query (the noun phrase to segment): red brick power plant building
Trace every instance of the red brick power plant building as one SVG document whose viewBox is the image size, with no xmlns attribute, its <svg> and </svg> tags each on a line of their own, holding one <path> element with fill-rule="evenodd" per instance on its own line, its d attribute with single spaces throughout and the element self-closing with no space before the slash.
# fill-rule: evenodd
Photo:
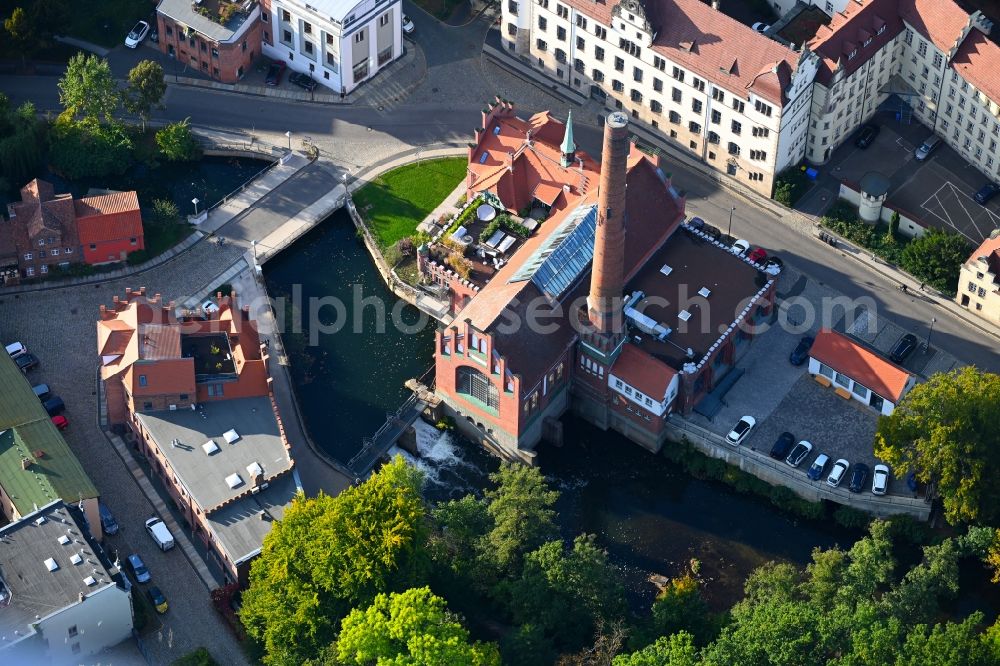
<svg viewBox="0 0 1000 666">
<path fill-rule="evenodd" d="M 516 116 L 512 105 L 498 100 L 485 114 L 469 156 L 468 198 L 501 206 L 513 217 L 531 207 L 545 209 L 544 221 L 521 220 L 533 232 L 505 253 L 480 245 L 467 278 L 449 269 L 455 259 L 441 260 L 456 245 L 440 238 L 419 250 L 419 262 L 425 278 L 450 292 L 455 317 L 436 334 L 436 391 L 462 431 L 504 457 L 532 461 L 539 440 L 561 438 L 560 416 L 570 409 L 603 429 L 613 428 L 654 452 L 665 442 L 667 417 L 675 411 L 686 415 L 731 372 L 764 321 L 773 313 L 776 269 L 760 266 L 684 223 L 685 200 L 656 160 L 630 144 L 627 115 L 613 112 L 605 123 L 602 160 L 599 166 L 573 143 L 571 118 L 565 125 L 543 112 L 525 120 Z"/>
</svg>

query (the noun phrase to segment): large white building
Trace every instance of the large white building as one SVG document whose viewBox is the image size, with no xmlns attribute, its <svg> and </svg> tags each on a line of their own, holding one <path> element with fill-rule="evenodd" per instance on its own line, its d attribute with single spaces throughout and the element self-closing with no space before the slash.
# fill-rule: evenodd
<svg viewBox="0 0 1000 666">
<path fill-rule="evenodd" d="M 265 24 L 263 35 L 263 53 L 271 58 L 284 61 L 289 69 L 311 75 L 318 83 L 341 93 L 348 93 L 402 55 L 402 10 L 400 0 L 285 0 L 264 0 L 261 19 Z"/>
<path fill-rule="evenodd" d="M 814 164 L 825 164 L 836 147 L 851 136 L 892 93 L 904 101 L 899 112 L 924 122 L 991 178 L 1000 176 L 1000 158 L 996 153 L 1000 132 L 1000 82 L 992 73 L 1000 59 L 1000 48 L 987 38 L 992 24 L 978 12 L 970 16 L 951 0 L 813 0 L 812 4 L 833 16 L 806 44 L 791 47 L 736 21 L 701 0 L 505 0 L 500 34 L 508 50 L 563 84 L 627 112 L 703 162 L 770 197 L 776 174 L 805 160 Z M 778 12 L 791 8 L 782 0 L 773 3 Z"/>
<path fill-rule="evenodd" d="M 130 638 L 133 626 L 131 594 L 115 580 L 121 576 L 114 572 L 81 520 L 60 499 L 0 529 L 0 664 L 55 665 L 89 663 L 88 656 L 95 655 Z"/>
</svg>

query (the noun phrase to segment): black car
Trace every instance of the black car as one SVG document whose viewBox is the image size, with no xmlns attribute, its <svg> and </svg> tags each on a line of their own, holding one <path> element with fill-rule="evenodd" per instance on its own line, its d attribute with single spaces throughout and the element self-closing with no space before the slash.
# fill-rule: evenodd
<svg viewBox="0 0 1000 666">
<path fill-rule="evenodd" d="M 299 86 L 307 91 L 311 92 L 317 87 L 317 82 L 310 76 L 306 74 L 297 72 L 289 75 L 289 81 L 293 84 Z"/>
<path fill-rule="evenodd" d="M 814 337 L 804 336 L 806 337 L 801 338 L 795 349 L 790 353 L 789 360 L 793 366 L 800 366 L 807 360 L 810 350 L 814 342 Z"/>
<path fill-rule="evenodd" d="M 15 362 L 20 370 L 25 373 L 35 368 L 39 365 L 39 361 L 37 357 L 30 353 L 25 353 L 14 358 Z"/>
<path fill-rule="evenodd" d="M 795 440 L 794 436 L 789 432 L 783 432 L 777 439 L 770 452 L 770 456 L 776 460 L 782 460 L 786 458 L 791 449 L 794 444 Z"/>
<path fill-rule="evenodd" d="M 915 335 L 911 334 L 906 334 L 897 341 L 889 352 L 889 358 L 892 362 L 902 364 L 915 349 L 917 345 L 917 339 Z"/>
<path fill-rule="evenodd" d="M 855 140 L 855 146 L 861 149 L 866 149 L 872 144 L 879 133 L 880 129 L 878 125 L 869 124 L 862 127 Z"/>
<path fill-rule="evenodd" d="M 701 231 L 705 228 L 705 223 L 703 219 L 699 217 L 694 217 L 687 221 L 689 227 L 695 230 Z"/>
<path fill-rule="evenodd" d="M 265 79 L 265 83 L 270 86 L 276 86 L 280 84 L 286 65 L 284 61 L 273 61 L 269 67 Z"/>
<path fill-rule="evenodd" d="M 974 198 L 977 203 L 984 205 L 997 194 L 1000 193 L 1000 185 L 990 182 L 988 182 L 974 194 Z"/>
<path fill-rule="evenodd" d="M 849 486 L 849 490 L 854 493 L 860 493 L 864 487 L 869 471 L 869 467 L 863 463 L 857 463 L 852 468 Z"/>
</svg>

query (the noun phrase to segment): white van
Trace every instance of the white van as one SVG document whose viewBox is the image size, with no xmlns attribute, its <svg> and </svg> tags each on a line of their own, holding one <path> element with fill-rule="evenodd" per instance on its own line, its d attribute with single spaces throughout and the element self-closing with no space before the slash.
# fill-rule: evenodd
<svg viewBox="0 0 1000 666">
<path fill-rule="evenodd" d="M 20 342 L 15 342 L 6 345 L 6 351 L 12 358 L 16 358 L 27 353 L 27 348 Z"/>
<path fill-rule="evenodd" d="M 914 157 L 919 161 L 925 160 L 941 143 L 941 138 L 936 135 L 930 135 L 915 151 Z"/>
<path fill-rule="evenodd" d="M 167 551 L 173 548 L 175 544 L 172 534 L 160 518 L 156 517 L 152 517 L 145 522 L 145 526 L 150 535 L 162 551 Z"/>
</svg>

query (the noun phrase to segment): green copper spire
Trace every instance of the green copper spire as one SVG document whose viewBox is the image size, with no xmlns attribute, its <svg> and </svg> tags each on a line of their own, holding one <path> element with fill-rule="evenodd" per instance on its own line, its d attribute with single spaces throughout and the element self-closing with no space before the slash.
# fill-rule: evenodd
<svg viewBox="0 0 1000 666">
<path fill-rule="evenodd" d="M 568 168 L 573 162 L 575 150 L 575 144 L 573 136 L 572 111 L 570 111 L 567 120 L 565 128 L 564 138 L 561 145 L 561 154 L 562 152 L 561 165 Z"/>
</svg>

